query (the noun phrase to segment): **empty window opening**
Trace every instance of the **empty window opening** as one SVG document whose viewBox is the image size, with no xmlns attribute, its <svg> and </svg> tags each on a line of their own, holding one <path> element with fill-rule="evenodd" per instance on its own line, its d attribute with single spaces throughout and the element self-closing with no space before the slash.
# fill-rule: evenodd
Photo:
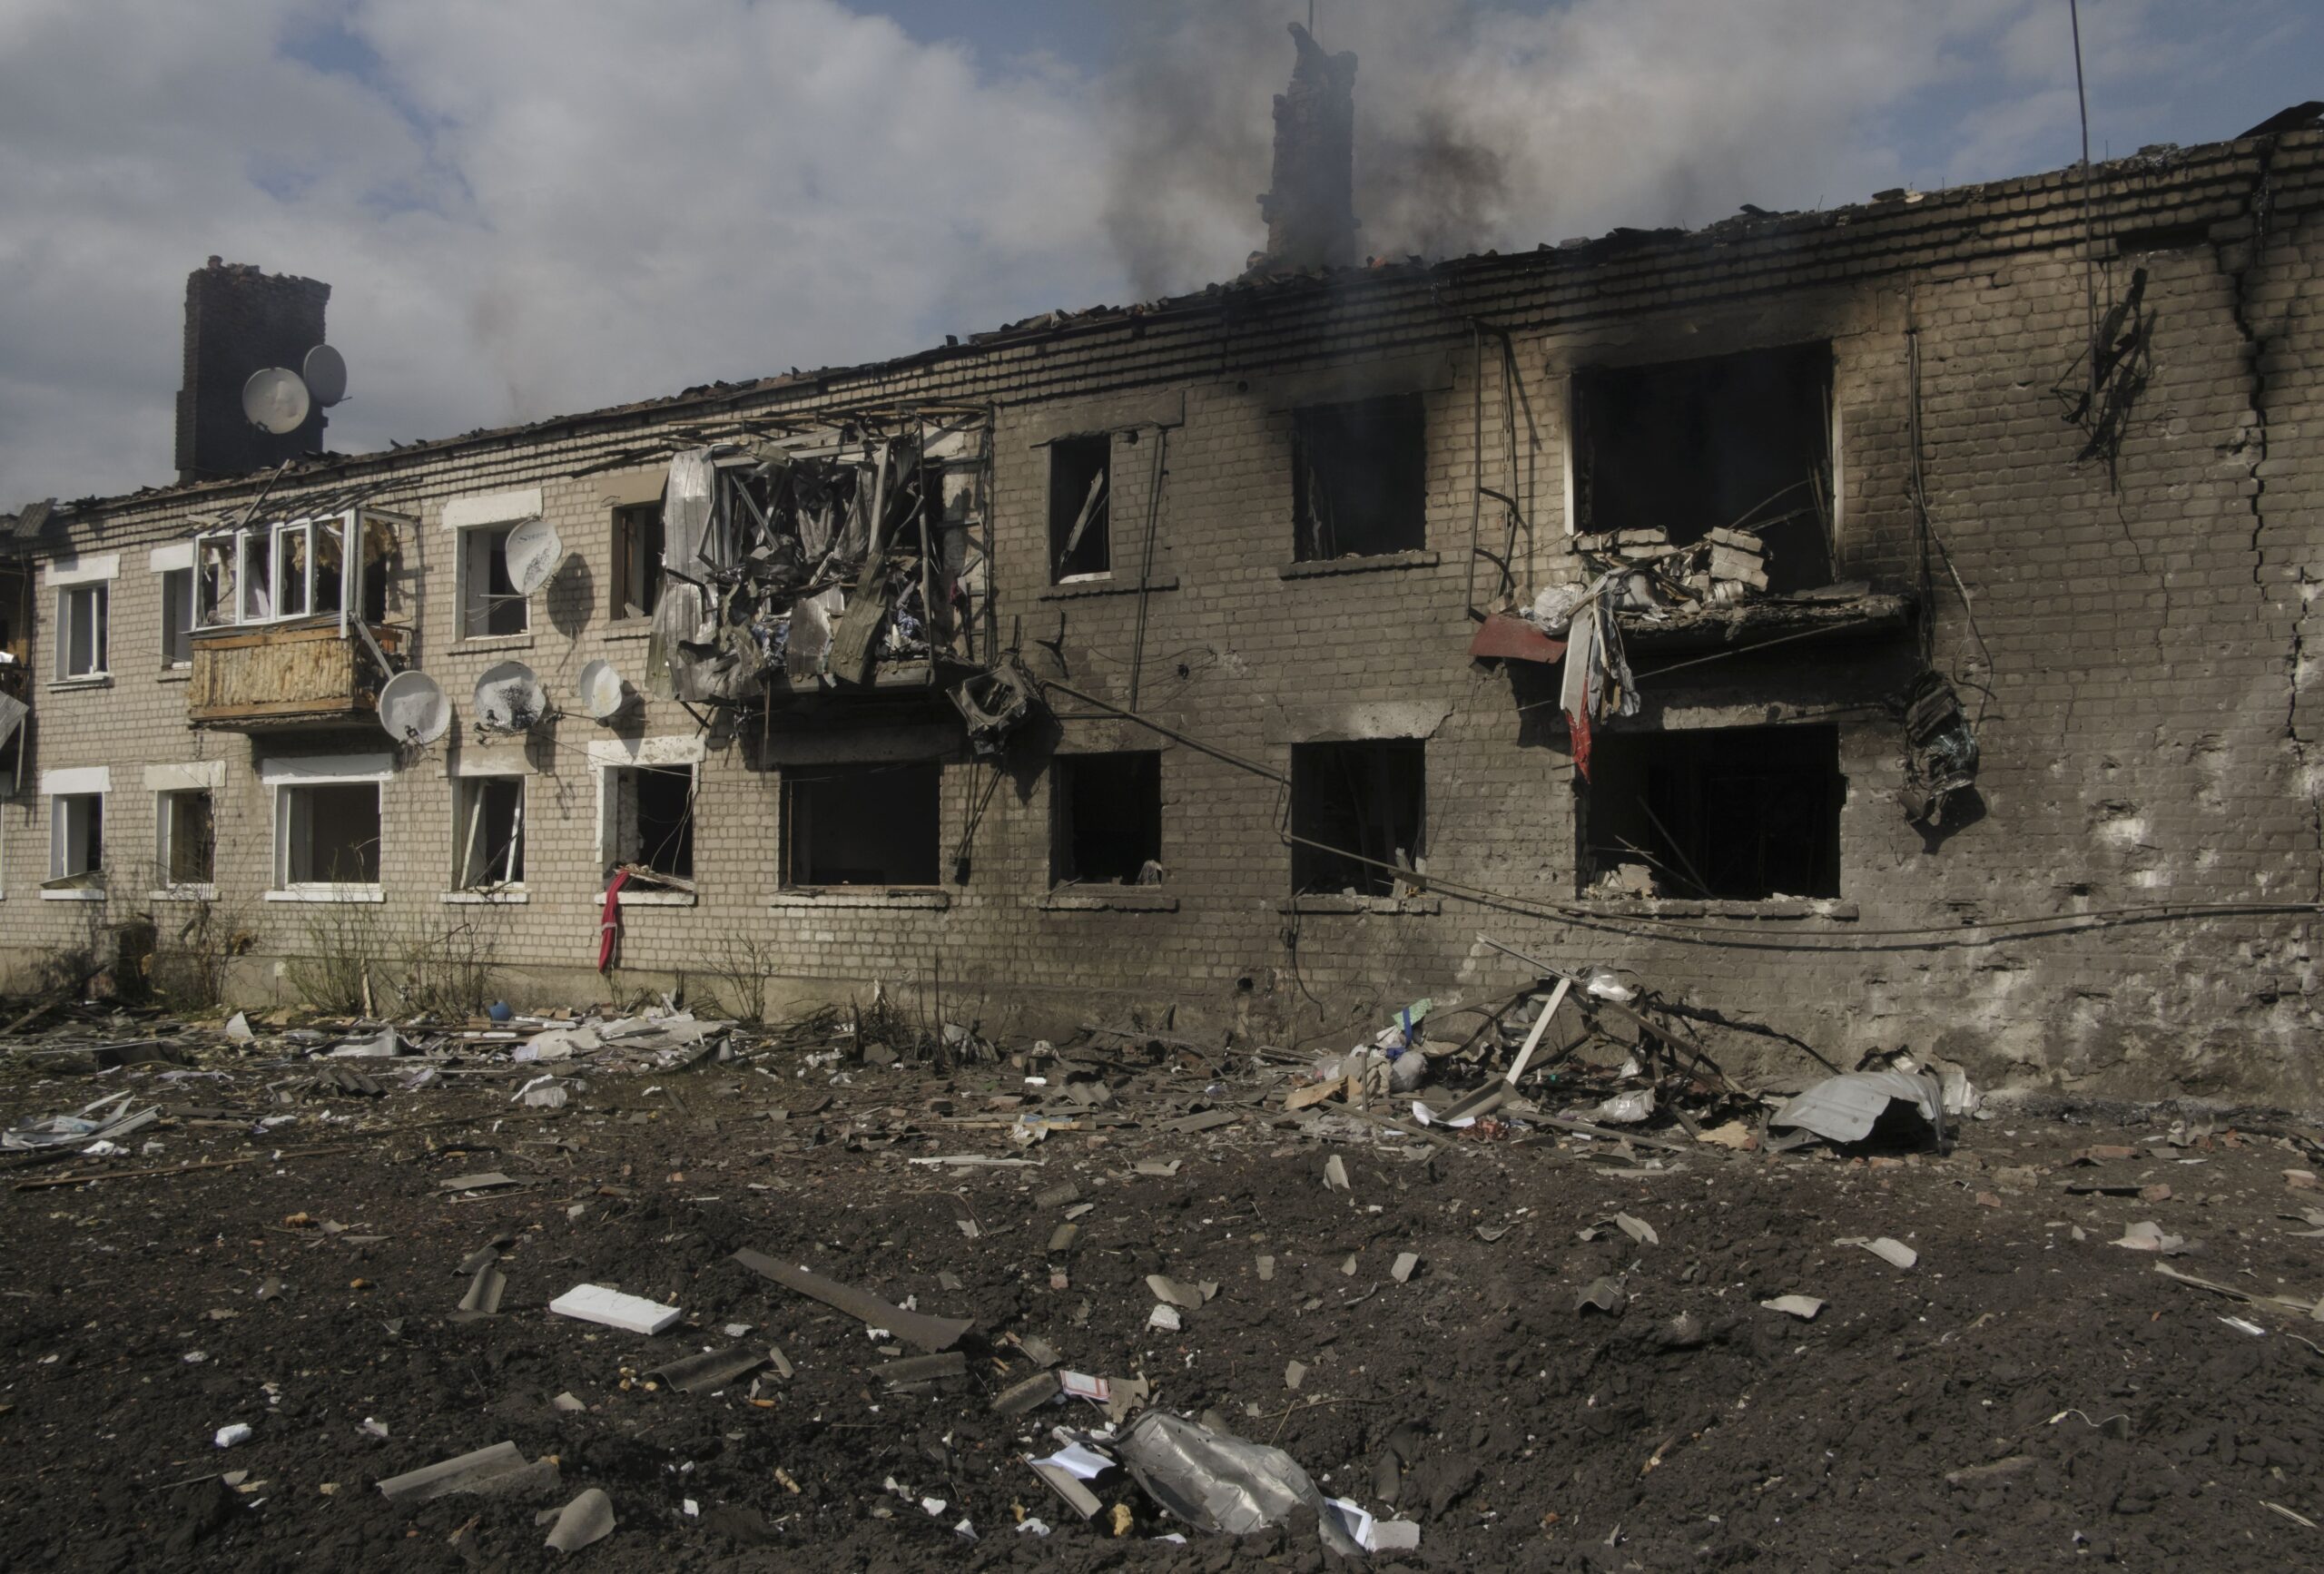
<svg viewBox="0 0 2324 1574">
<path fill-rule="evenodd" d="M 614 767 L 606 770 L 607 862 L 675 880 L 689 880 L 694 877 L 695 768 L 691 765 Z"/>
<path fill-rule="evenodd" d="M 212 792 L 206 789 L 167 792 L 158 795 L 157 826 L 160 844 L 156 852 L 164 884 L 171 888 L 208 886 L 214 879 L 215 820 Z"/>
<path fill-rule="evenodd" d="M 276 878 L 278 888 L 340 886 L 376 886 L 379 881 L 381 822 L 380 789 L 376 782 L 284 785 L 278 790 Z"/>
<path fill-rule="evenodd" d="M 165 571 L 162 576 L 162 639 L 163 664 L 173 667 L 188 665 L 191 661 L 191 637 L 194 609 L 194 570 L 188 568 Z"/>
<path fill-rule="evenodd" d="M 58 592 L 59 678 L 99 677 L 108 674 L 109 586 L 102 583 L 64 587 Z"/>
<path fill-rule="evenodd" d="M 521 885 L 524 880 L 524 782 L 522 777 L 474 777 L 459 779 L 455 797 L 455 890 L 476 890 Z"/>
<path fill-rule="evenodd" d="M 651 615 L 660 595 L 665 539 L 662 505 L 655 502 L 615 507 L 613 512 L 614 561 L 611 615 L 617 618 L 637 618 Z"/>
<path fill-rule="evenodd" d="M 1758 900 L 1781 896 L 1810 898 L 1839 896 L 1839 822 L 1846 785 L 1839 771 L 1837 729 L 1825 724 L 1635 733 L 1602 733 L 1593 744 L 1592 777 L 1582 791 L 1585 887 L 1686 899 Z"/>
<path fill-rule="evenodd" d="M 52 800 L 51 851 L 49 885 L 61 888 L 93 887 L 103 883 L 104 799 L 101 793 L 61 794 Z"/>
<path fill-rule="evenodd" d="M 1110 573 L 1110 435 L 1101 434 L 1057 441 L 1050 445 L 1049 528 L 1050 556 L 1055 583 Z"/>
<path fill-rule="evenodd" d="M 932 886 L 939 883 L 941 769 L 936 762 L 813 767 L 783 772 L 783 806 L 787 844 L 787 884 L 794 886 Z"/>
<path fill-rule="evenodd" d="M 507 566 L 507 544 L 512 526 L 474 528 L 463 533 L 461 574 L 464 635 L 470 638 L 523 635 L 529 627 L 527 597 L 516 592 Z"/>
<path fill-rule="evenodd" d="M 1682 362 L 1581 372 L 1574 378 L 1575 483 L 1579 530 L 1592 534 L 1629 530 L 1661 532 L 1673 546 L 1692 545 L 1714 528 L 1731 528 L 1757 535 L 1764 545 L 1768 591 L 1777 594 L 1828 584 L 1832 576 L 1832 357 L 1829 344 L 1820 343 Z"/>
<path fill-rule="evenodd" d="M 1297 560 L 1311 561 L 1418 550 L 1425 546 L 1425 452 L 1423 409 L 1421 396 L 1411 394 L 1301 408 L 1294 412 L 1294 486 Z"/>
<path fill-rule="evenodd" d="M 1052 762 L 1053 883 L 1157 884 L 1162 880 L 1160 754 L 1155 751 L 1056 756 Z"/>
<path fill-rule="evenodd" d="M 1293 878 L 1295 892 L 1387 896 L 1399 894 L 1397 870 L 1417 870 L 1424 851 L 1424 744 L 1418 739 L 1298 744 L 1292 748 Z"/>
</svg>

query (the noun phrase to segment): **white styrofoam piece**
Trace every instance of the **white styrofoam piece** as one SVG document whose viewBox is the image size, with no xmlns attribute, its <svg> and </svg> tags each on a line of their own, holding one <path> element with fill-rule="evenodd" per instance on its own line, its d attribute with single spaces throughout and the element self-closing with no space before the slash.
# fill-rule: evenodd
<svg viewBox="0 0 2324 1574">
<path fill-rule="evenodd" d="M 594 1284 L 583 1284 L 549 1303 L 550 1312 L 642 1334 L 657 1334 L 681 1320 L 682 1310 Z"/>
</svg>

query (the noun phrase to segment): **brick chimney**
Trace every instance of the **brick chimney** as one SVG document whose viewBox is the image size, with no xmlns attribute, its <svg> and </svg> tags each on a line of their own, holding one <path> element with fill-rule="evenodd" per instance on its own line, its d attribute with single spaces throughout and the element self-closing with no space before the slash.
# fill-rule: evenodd
<svg viewBox="0 0 2324 1574">
<path fill-rule="evenodd" d="M 1298 52 L 1287 93 L 1274 99 L 1275 137 L 1272 189 L 1257 200 L 1268 228 L 1266 249 L 1254 271 L 1350 265 L 1357 261 L 1353 202 L 1354 86 L 1358 57 L 1352 52 L 1328 55 L 1303 25 L 1294 23 L 1289 29 Z"/>
<path fill-rule="evenodd" d="M 177 398 L 175 457 L 181 483 L 243 475 L 323 448 L 324 413 L 318 406 L 298 429 L 277 437 L 253 426 L 243 414 L 242 388 L 251 373 L 271 366 L 299 371 L 308 350 L 324 342 L 329 285 L 301 277 L 269 275 L 251 264 L 226 264 L 212 255 L 205 267 L 188 275 L 184 322 L 182 385 Z"/>
</svg>

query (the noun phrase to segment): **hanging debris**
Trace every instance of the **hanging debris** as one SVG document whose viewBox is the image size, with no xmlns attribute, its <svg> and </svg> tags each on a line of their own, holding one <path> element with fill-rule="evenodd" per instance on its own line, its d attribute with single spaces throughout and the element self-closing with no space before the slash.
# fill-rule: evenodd
<svg viewBox="0 0 2324 1574">
<path fill-rule="evenodd" d="M 1904 700 L 1904 725 L 1908 752 L 1900 798 L 1909 820 L 1933 830 L 1945 825 L 1948 808 L 1958 796 L 1973 790 L 1979 755 L 1977 741 L 1950 683 L 1934 671 L 1924 671 L 1907 691 Z"/>
<path fill-rule="evenodd" d="M 990 632 L 982 623 L 989 575 L 981 501 L 989 422 L 982 410 L 855 413 L 824 428 L 706 443 L 673 456 L 663 500 L 665 588 L 654 612 L 645 681 L 655 694 L 693 703 L 740 707 L 759 703 L 772 692 L 902 683 L 932 687 L 945 664 L 981 665 Z"/>
</svg>

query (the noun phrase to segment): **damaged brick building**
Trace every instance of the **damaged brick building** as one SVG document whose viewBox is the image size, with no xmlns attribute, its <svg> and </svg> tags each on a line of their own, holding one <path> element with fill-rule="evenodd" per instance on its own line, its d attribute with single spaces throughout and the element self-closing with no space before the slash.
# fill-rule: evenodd
<svg viewBox="0 0 2324 1574">
<path fill-rule="evenodd" d="M 936 991 L 948 1015 L 1034 1029 L 1137 1004 L 1265 1036 L 1514 987 L 1525 971 L 1479 933 L 1556 961 L 1631 967 L 1668 995 L 1811 1042 L 1835 1061 L 1902 1044 L 1964 1059 L 1983 1082 L 2319 1102 L 2313 915 L 2324 881 L 2305 632 L 2320 532 L 2324 132 L 2300 117 L 2238 140 L 1967 188 L 1494 255 L 1350 266 L 1343 117 L 1355 64 L 1303 45 L 1276 163 L 1268 256 L 1239 282 L 1132 308 L 1054 313 L 891 362 L 771 379 L 371 454 L 204 464 L 192 325 L 179 484 L 21 514 L 10 536 L 0 688 L 28 707 L 0 757 L 0 909 L 16 972 L 143 915 L 165 948 L 201 921 L 236 934 L 235 998 L 287 999 L 287 965 L 351 913 L 402 936 L 487 935 L 510 999 L 580 1000 L 615 990 L 707 986 L 717 958 L 746 946 L 780 1000 Z M 320 288 L 266 283 L 319 320 Z"/>
</svg>

